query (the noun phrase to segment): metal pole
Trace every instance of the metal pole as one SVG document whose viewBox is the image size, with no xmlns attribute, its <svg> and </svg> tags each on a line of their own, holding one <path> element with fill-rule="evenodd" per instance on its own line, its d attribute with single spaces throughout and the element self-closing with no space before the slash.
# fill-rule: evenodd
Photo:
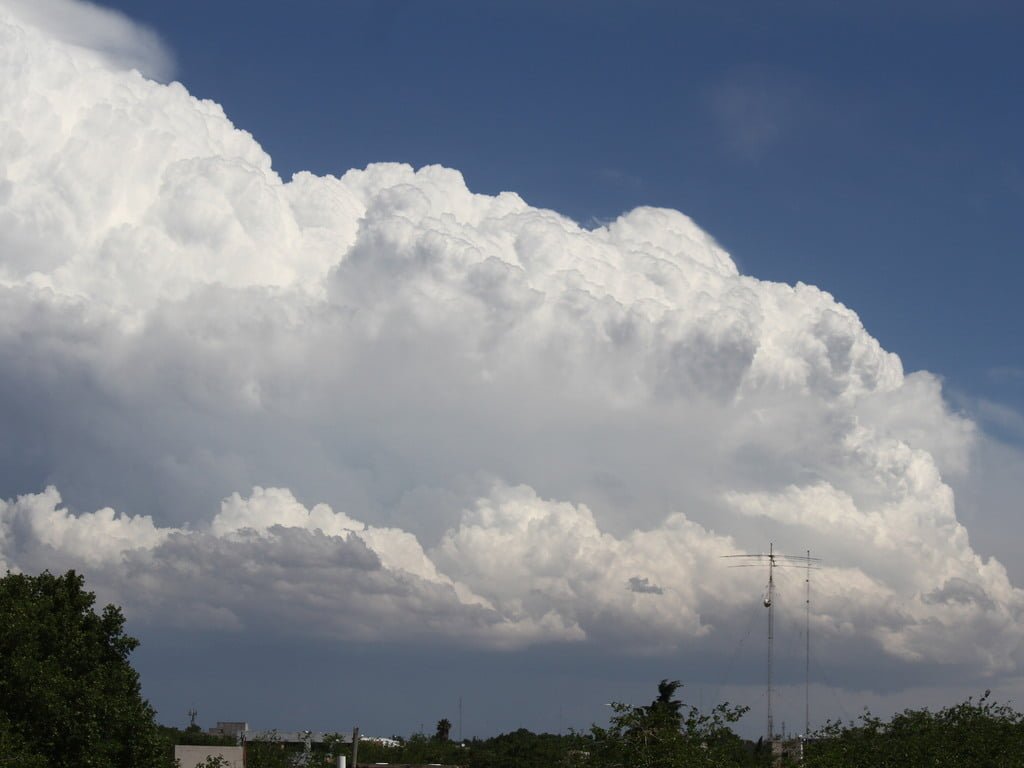
<svg viewBox="0 0 1024 768">
<path fill-rule="evenodd" d="M 807 550 L 806 592 L 805 611 L 805 639 L 806 643 L 805 656 L 805 725 L 804 734 L 806 739 L 810 732 L 809 697 L 810 665 L 810 574 L 811 569 L 810 550 Z"/>
<path fill-rule="evenodd" d="M 358 726 L 353 728 L 352 745 L 352 768 L 357 768 L 358 764 L 358 753 L 359 737 L 360 731 Z"/>
<path fill-rule="evenodd" d="M 774 555 L 774 543 L 770 543 L 769 553 L 750 554 L 742 553 L 722 556 L 726 558 L 736 558 L 744 561 L 730 567 L 761 567 L 767 559 L 769 567 L 769 577 L 767 593 L 764 598 L 763 603 L 768 610 L 768 653 L 766 698 L 767 710 L 767 735 L 770 742 L 775 738 L 772 704 L 773 685 L 774 603 L 774 567 L 779 566 L 787 566 L 806 565 L 809 571 L 814 565 L 817 558 L 810 558 L 809 551 L 807 556 Z M 809 720 L 809 703 L 806 714 Z M 809 607 L 808 609 L 808 625 L 809 623 Z M 809 691 L 809 681 L 806 689 Z"/>
<path fill-rule="evenodd" d="M 768 654 L 767 677 L 767 733 L 769 744 L 774 736 L 774 731 L 772 705 L 773 630 L 774 616 L 774 590 L 773 571 L 775 564 L 775 560 L 773 552 L 773 543 L 770 543 L 769 562 L 769 577 L 767 602 L 768 612 Z"/>
</svg>

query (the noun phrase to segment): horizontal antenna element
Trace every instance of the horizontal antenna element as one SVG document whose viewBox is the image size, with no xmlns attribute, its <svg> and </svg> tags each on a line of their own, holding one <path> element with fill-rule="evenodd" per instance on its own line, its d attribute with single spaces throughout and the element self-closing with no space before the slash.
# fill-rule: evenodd
<svg viewBox="0 0 1024 768">
<path fill-rule="evenodd" d="M 762 603 L 768 610 L 768 647 L 766 701 L 767 711 L 767 739 L 770 744 L 775 738 L 772 705 L 774 618 L 774 568 L 779 567 L 799 567 L 807 570 L 808 598 L 807 596 L 808 624 L 809 628 L 809 571 L 818 567 L 816 563 L 820 562 L 820 558 L 811 558 L 809 549 L 806 555 L 787 555 L 775 554 L 773 542 L 771 542 L 768 553 L 742 553 L 722 556 L 723 558 L 736 559 L 741 561 L 728 567 L 761 567 L 768 566 L 768 584 Z"/>
</svg>

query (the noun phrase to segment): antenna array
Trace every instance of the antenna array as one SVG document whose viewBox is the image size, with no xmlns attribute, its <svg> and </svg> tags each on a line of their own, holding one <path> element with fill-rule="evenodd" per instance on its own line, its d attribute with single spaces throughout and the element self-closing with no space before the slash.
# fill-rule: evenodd
<svg viewBox="0 0 1024 768">
<path fill-rule="evenodd" d="M 818 566 L 821 558 L 811 558 L 809 549 L 806 555 L 783 555 L 775 553 L 771 542 L 768 553 L 745 553 L 722 556 L 740 561 L 729 567 L 768 567 L 768 582 L 762 603 L 768 610 L 768 628 L 767 680 L 766 693 L 767 719 L 766 735 L 769 742 L 775 739 L 772 703 L 775 590 L 774 571 L 775 567 L 800 567 L 806 569 L 806 600 L 805 604 L 807 639 L 807 658 L 805 666 L 805 736 L 809 729 L 809 660 L 810 646 L 809 642 L 810 614 L 810 571 Z"/>
</svg>

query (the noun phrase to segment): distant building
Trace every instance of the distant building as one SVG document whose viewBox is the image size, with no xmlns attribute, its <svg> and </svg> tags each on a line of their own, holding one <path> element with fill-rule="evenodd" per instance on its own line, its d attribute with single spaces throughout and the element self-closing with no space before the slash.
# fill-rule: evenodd
<svg viewBox="0 0 1024 768">
<path fill-rule="evenodd" d="M 289 745 L 322 744 L 330 734 L 322 732 L 306 731 L 251 730 L 245 729 L 242 733 L 243 742 L 271 742 Z M 344 743 L 351 743 L 351 736 L 340 735 L 339 742 Z"/>
<path fill-rule="evenodd" d="M 375 743 L 387 747 L 398 747 L 402 744 L 397 739 L 385 737 L 360 736 L 360 742 L 364 742 Z"/>
<path fill-rule="evenodd" d="M 208 728 L 209 735 L 227 736 L 233 738 L 239 743 L 241 742 L 241 736 L 249 730 L 247 722 L 218 721 L 216 726 Z"/>
<path fill-rule="evenodd" d="M 804 739 L 800 737 L 792 737 L 788 738 L 774 738 L 769 742 L 771 749 L 771 762 L 772 766 L 781 766 L 790 764 L 793 762 L 802 762 L 803 758 L 803 749 Z"/>
<path fill-rule="evenodd" d="M 204 765 L 209 758 L 219 756 L 232 768 L 244 768 L 244 748 L 240 746 L 177 745 L 174 746 L 174 758 L 182 768 L 193 768 Z"/>
</svg>

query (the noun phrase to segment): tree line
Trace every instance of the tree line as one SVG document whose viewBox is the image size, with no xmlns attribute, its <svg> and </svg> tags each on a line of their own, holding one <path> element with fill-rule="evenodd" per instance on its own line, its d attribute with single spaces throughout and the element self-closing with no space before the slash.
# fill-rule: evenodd
<svg viewBox="0 0 1024 768">
<path fill-rule="evenodd" d="M 852 723 L 830 722 L 803 743 L 790 742 L 781 754 L 769 744 L 741 739 L 732 728 L 748 708 L 722 703 L 706 712 L 680 700 L 681 682 L 662 679 L 650 705 L 614 704 L 609 723 L 566 734 L 535 733 L 522 729 L 485 739 L 450 740 L 451 721 L 440 719 L 434 734 L 415 734 L 391 744 L 363 740 L 359 746 L 360 763 L 439 764 L 469 768 L 731 768 L 800 765 L 811 768 L 1024 768 L 1024 715 L 984 695 L 937 711 L 908 709 L 885 720 L 866 712 Z M 94 594 L 85 590 L 83 577 L 71 571 L 59 576 L 11 574 L 0 579 L 0 768 L 174 768 L 174 744 L 233 744 L 233 740 L 205 734 L 195 726 L 182 730 L 158 725 L 153 708 L 142 698 L 139 678 L 128 658 L 139 642 L 124 632 L 125 618 L 118 607 L 110 605 L 96 612 Z M 307 757 L 273 742 L 249 742 L 246 751 L 247 768 L 287 768 L 307 762 L 324 765 L 352 748 L 337 733 Z"/>
</svg>

